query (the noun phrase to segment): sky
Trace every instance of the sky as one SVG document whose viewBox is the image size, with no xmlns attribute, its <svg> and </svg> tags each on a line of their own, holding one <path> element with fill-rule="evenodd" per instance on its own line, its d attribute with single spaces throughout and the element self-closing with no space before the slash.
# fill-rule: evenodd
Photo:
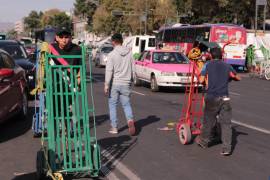
<svg viewBox="0 0 270 180">
<path fill-rule="evenodd" d="M 23 17 L 28 16 L 31 11 L 34 10 L 38 12 L 41 11 L 47 11 L 45 10 L 56 8 L 62 10 L 68 11 L 70 12 L 73 7 L 75 0 L 0 0 L 0 22 L 9 22 L 14 23 L 17 21 L 22 19 Z"/>
</svg>

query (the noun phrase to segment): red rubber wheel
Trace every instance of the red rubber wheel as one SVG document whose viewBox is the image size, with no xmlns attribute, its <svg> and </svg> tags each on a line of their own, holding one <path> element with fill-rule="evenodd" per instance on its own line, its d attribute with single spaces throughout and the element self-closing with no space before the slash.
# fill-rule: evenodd
<svg viewBox="0 0 270 180">
<path fill-rule="evenodd" d="M 181 143 L 181 144 L 185 145 L 191 142 L 191 131 L 189 126 L 187 125 L 189 124 L 183 123 L 185 124 L 181 124 L 179 129 L 179 133 L 178 136 L 179 134 L 179 139 Z"/>
</svg>

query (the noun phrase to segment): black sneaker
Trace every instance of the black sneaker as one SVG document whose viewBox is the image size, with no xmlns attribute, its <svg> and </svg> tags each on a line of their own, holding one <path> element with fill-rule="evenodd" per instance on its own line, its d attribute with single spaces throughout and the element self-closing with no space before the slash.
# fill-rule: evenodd
<svg viewBox="0 0 270 180">
<path fill-rule="evenodd" d="M 228 156 L 231 155 L 231 151 L 225 148 L 222 148 L 221 152 L 219 153 L 224 156 Z"/>
<path fill-rule="evenodd" d="M 208 143 L 207 143 L 202 140 L 201 139 L 198 135 L 195 139 L 195 142 L 202 148 L 208 148 Z"/>
</svg>

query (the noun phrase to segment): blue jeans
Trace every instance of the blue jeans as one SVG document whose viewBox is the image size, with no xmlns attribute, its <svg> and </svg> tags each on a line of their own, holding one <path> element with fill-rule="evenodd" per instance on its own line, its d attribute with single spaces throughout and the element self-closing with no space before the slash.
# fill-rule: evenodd
<svg viewBox="0 0 270 180">
<path fill-rule="evenodd" d="M 120 99 L 126 118 L 126 120 L 133 120 L 133 115 L 131 106 L 130 101 L 131 87 L 128 85 L 112 85 L 110 92 L 109 99 L 109 106 L 111 125 L 113 128 L 117 128 L 117 120 L 118 122 L 117 113 L 117 106 Z"/>
</svg>

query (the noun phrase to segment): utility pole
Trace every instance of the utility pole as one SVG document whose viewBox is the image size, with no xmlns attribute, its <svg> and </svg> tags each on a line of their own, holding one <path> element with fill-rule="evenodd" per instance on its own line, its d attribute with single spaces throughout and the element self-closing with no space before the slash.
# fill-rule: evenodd
<svg viewBox="0 0 270 180">
<path fill-rule="evenodd" d="M 147 32 L 147 25 L 148 11 L 148 1 L 146 0 L 145 3 L 146 1 L 145 10 L 145 33 L 144 33 L 146 36 Z"/>
<path fill-rule="evenodd" d="M 264 13 L 263 26 L 263 32 L 265 32 L 265 26 L 266 22 L 265 24 L 266 16 L 266 5 L 264 5 Z"/>
</svg>

